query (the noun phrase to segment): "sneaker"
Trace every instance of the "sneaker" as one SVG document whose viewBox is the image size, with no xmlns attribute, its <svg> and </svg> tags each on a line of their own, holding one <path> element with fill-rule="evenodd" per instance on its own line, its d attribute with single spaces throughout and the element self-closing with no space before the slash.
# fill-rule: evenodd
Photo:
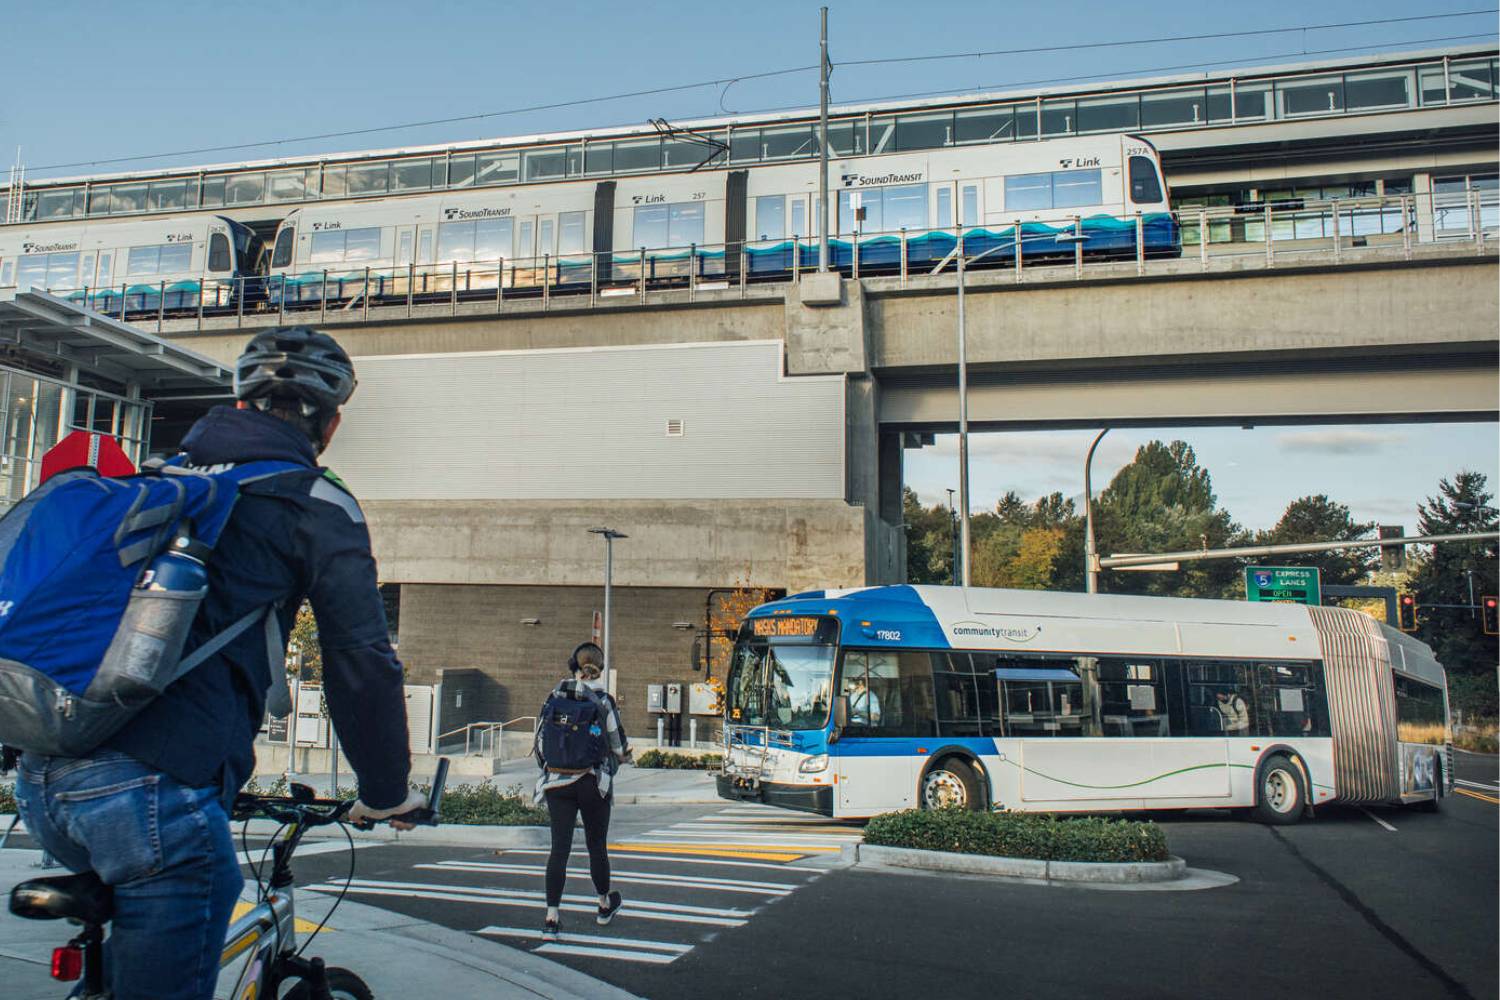
<svg viewBox="0 0 1500 1000">
<path fill-rule="evenodd" d="M 620 892 L 612 890 L 609 894 L 609 905 L 599 907 L 597 914 L 597 924 L 602 925 L 608 925 L 624 904 Z"/>
<path fill-rule="evenodd" d="M 542 936 L 544 940 L 555 941 L 559 940 L 560 934 L 560 924 L 558 920 L 546 919 L 544 925 Z"/>
</svg>

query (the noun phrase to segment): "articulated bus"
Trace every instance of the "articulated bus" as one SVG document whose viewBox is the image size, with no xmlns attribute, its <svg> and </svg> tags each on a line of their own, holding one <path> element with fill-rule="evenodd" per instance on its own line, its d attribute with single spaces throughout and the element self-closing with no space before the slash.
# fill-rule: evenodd
<svg viewBox="0 0 1500 1000">
<path fill-rule="evenodd" d="M 1333 607 L 927 586 L 891 586 L 802 593 L 754 608 L 739 631 L 727 682 L 724 767 L 717 780 L 719 796 L 839 817 L 864 817 L 910 807 L 1082 812 L 1229 807 L 1273 824 L 1293 823 L 1326 803 L 1403 804 L 1434 811 L 1453 785 L 1445 672 L 1427 646 L 1357 612 Z"/>
</svg>

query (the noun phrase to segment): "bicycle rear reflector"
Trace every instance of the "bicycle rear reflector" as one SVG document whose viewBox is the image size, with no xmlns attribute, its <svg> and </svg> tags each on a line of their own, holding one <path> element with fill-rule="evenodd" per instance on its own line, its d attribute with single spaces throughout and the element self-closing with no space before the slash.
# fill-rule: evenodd
<svg viewBox="0 0 1500 1000">
<path fill-rule="evenodd" d="M 79 979 L 82 973 L 84 956 L 82 948 L 75 944 L 55 948 L 52 954 L 51 975 L 55 980 L 64 981 L 75 981 Z"/>
</svg>

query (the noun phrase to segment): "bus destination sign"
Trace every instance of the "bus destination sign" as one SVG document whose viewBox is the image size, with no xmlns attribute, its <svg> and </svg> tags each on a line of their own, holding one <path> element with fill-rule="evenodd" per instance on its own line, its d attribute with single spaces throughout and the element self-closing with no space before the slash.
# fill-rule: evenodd
<svg viewBox="0 0 1500 1000">
<path fill-rule="evenodd" d="M 1322 604 L 1320 572 L 1316 567 L 1252 567 L 1245 568 L 1245 580 L 1247 599 L 1252 602 L 1297 603 L 1316 606 Z"/>
<path fill-rule="evenodd" d="M 819 617 L 802 616 L 794 617 L 757 618 L 752 620 L 752 631 L 755 636 L 797 637 L 811 637 L 816 635 L 821 621 Z"/>
</svg>

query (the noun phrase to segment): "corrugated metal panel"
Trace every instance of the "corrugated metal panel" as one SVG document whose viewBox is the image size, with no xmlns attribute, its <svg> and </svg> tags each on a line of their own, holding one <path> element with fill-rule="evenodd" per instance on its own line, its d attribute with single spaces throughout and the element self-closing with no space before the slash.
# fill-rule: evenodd
<svg viewBox="0 0 1500 1000">
<path fill-rule="evenodd" d="M 845 394 L 843 377 L 784 377 L 780 341 L 596 349 L 495 352 L 358 358 L 359 386 L 325 461 L 345 478 L 358 497 L 371 500 L 843 498 Z M 684 434 L 667 436 L 667 421 L 682 420 Z"/>
<path fill-rule="evenodd" d="M 1394 801 L 1400 797 L 1396 747 L 1396 722 L 1390 648 L 1377 621 L 1348 609 L 1312 607 L 1308 611 L 1320 636 L 1334 741 L 1336 786 L 1339 800 L 1353 803 Z"/>
</svg>

